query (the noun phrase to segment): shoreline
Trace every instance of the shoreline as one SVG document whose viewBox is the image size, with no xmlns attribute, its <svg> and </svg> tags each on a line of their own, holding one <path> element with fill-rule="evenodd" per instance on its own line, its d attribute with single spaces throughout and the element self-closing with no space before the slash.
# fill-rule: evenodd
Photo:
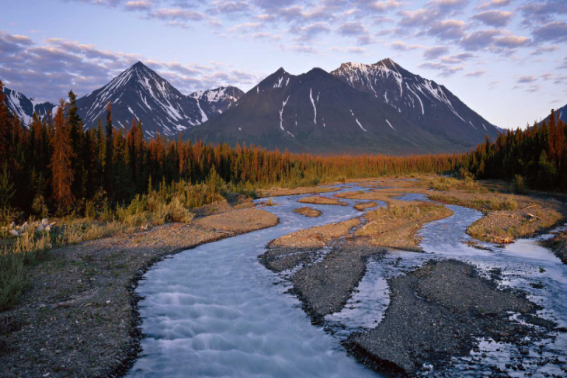
<svg viewBox="0 0 567 378">
<path fill-rule="evenodd" d="M 275 226 L 279 223 L 278 217 L 261 209 L 240 209 L 201 218 L 190 224 L 169 224 L 141 233 L 116 236 L 63 247 L 52 251 L 50 259 L 30 269 L 33 285 L 22 297 L 16 306 L 0 314 L 0 366 L 6 377 L 34 376 L 65 377 L 75 376 L 118 377 L 126 375 L 141 352 L 140 342 L 144 336 L 140 328 L 142 321 L 137 305 L 141 299 L 136 293 L 136 288 L 146 272 L 159 262 L 178 253 L 193 249 L 204 244 Z"/>
</svg>

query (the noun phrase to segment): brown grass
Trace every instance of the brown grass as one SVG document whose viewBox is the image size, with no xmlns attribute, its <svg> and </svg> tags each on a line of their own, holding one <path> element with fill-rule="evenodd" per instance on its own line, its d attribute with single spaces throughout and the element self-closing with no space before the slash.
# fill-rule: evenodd
<svg viewBox="0 0 567 378">
<path fill-rule="evenodd" d="M 331 224 L 298 231 L 281 237 L 270 242 L 269 247 L 311 248 L 322 248 L 330 242 L 346 235 L 355 227 L 359 226 L 362 222 L 357 218 L 343 222 Z"/>
<path fill-rule="evenodd" d="M 292 211 L 295 213 L 297 213 L 303 215 L 307 217 L 319 217 L 322 213 L 321 211 L 307 207 L 300 207 L 302 208 L 297 208 Z"/>
<path fill-rule="evenodd" d="M 560 202 L 540 199 L 523 195 L 514 195 L 498 193 L 478 194 L 453 191 L 447 195 L 434 194 L 429 197 L 439 202 L 472 208 L 483 212 L 485 216 L 475 222 L 467 229 L 467 233 L 476 239 L 493 243 L 511 243 L 517 238 L 533 236 L 554 226 L 565 218 L 566 210 Z"/>
<path fill-rule="evenodd" d="M 416 235 L 424 224 L 436 220 L 445 218 L 453 214 L 451 211 L 443 206 L 427 202 L 390 200 L 387 208 L 379 208 L 369 212 L 366 216 L 367 224 L 355 231 L 355 236 L 359 239 L 358 243 L 367 243 L 371 245 L 408 250 L 419 250 L 418 246 L 419 240 Z"/>
<path fill-rule="evenodd" d="M 285 196 L 307 194 L 312 194 L 325 193 L 337 191 L 339 190 L 335 188 L 323 187 L 312 186 L 314 187 L 308 187 L 286 188 L 280 188 L 262 189 L 258 190 L 259 197 L 268 197 Z"/>
<path fill-rule="evenodd" d="M 377 202 L 371 201 L 370 202 L 362 203 L 355 205 L 354 207 L 356 210 L 363 211 L 366 209 L 376 207 L 379 205 Z"/>
<path fill-rule="evenodd" d="M 298 202 L 302 203 L 317 204 L 330 205 L 334 205 L 347 206 L 348 204 L 335 198 L 331 198 L 319 196 L 311 196 L 299 200 Z"/>
</svg>

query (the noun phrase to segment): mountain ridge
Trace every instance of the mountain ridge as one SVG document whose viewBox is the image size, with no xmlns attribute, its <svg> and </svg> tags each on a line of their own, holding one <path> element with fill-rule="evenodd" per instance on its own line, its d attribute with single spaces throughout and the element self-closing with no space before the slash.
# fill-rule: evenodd
<svg viewBox="0 0 567 378">
<path fill-rule="evenodd" d="M 51 117 L 59 106 L 53 103 L 45 101 L 41 102 L 27 96 L 20 92 L 4 86 L 3 91 L 5 97 L 5 101 L 10 113 L 16 116 L 26 125 L 30 124 L 34 112 L 42 118 L 46 116 Z"/>
<path fill-rule="evenodd" d="M 237 105 L 218 117 L 186 132 L 183 137 L 201 139 L 212 143 L 225 142 L 232 144 L 246 142 L 272 149 L 288 149 L 293 152 L 334 153 L 382 153 L 401 154 L 424 153 L 442 150 L 453 150 L 448 142 L 421 129 L 410 122 L 391 107 L 378 101 L 367 93 L 356 90 L 328 72 L 316 67 L 301 75 L 292 75 L 281 68 L 267 77 L 249 91 L 238 101 Z"/>
<path fill-rule="evenodd" d="M 395 108 L 406 117 L 428 131 L 458 144 L 464 144 L 472 147 L 481 142 L 487 134 L 493 139 L 498 135 L 499 129 L 472 110 L 450 91 L 445 86 L 412 73 L 402 67 L 388 57 L 374 64 L 352 63 L 344 63 L 337 69 L 330 72 L 355 89 L 374 95 L 378 99 Z"/>
</svg>

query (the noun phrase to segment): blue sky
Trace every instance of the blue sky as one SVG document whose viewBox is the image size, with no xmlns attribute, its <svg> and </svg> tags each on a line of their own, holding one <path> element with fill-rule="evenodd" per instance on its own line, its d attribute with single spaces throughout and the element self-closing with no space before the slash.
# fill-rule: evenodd
<svg viewBox="0 0 567 378">
<path fill-rule="evenodd" d="M 444 85 L 473 109 L 494 124 L 505 128 L 522 127 L 548 114 L 549 109 L 567 105 L 567 0 L 255 0 L 251 1 L 231 0 L 0 0 L 0 78 L 6 85 L 31 97 L 54 102 L 72 89 L 80 96 L 104 85 L 114 76 L 139 60 L 153 68 L 184 93 L 229 84 L 248 90 L 264 77 L 281 67 L 293 74 L 301 74 L 316 66 L 331 71 L 344 62 L 374 63 L 388 56 L 408 70 Z"/>
</svg>

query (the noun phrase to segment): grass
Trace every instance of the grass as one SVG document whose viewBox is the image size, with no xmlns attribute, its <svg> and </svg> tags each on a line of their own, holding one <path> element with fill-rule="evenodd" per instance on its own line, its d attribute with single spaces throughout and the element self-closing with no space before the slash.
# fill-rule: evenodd
<svg viewBox="0 0 567 378">
<path fill-rule="evenodd" d="M 426 184 L 430 189 L 437 191 L 461 190 L 473 193 L 485 193 L 489 191 L 481 185 L 470 176 L 466 176 L 462 179 L 459 179 L 451 177 L 437 176 L 429 180 Z"/>
<path fill-rule="evenodd" d="M 128 233 L 153 226 L 173 222 L 190 223 L 194 216 L 190 209 L 223 199 L 222 193 L 227 193 L 230 188 L 223 183 L 210 183 L 195 185 L 185 182 L 180 182 L 168 187 L 164 185 L 146 195 L 138 195 L 127 205 L 120 205 L 113 209 L 109 206 L 107 201 L 91 202 L 85 205 L 85 217 L 78 218 L 72 215 L 57 220 L 57 225 L 53 226 L 51 232 L 40 232 L 35 230 L 32 217 L 28 221 L 29 229 L 17 237 L 9 235 L 10 224 L 18 214 L 9 210 L 2 210 L 3 231 L 1 236 L 4 244 L 0 250 L 0 311 L 6 310 L 14 305 L 25 290 L 28 283 L 26 267 L 47 259 L 49 250 L 53 248 L 116 235 L 124 232 Z M 238 189 L 243 192 L 250 188 L 243 187 Z"/>
<path fill-rule="evenodd" d="M 367 224 L 355 232 L 356 236 L 368 237 L 371 245 L 412 250 L 418 250 L 419 241 L 416 236 L 419 230 L 423 224 L 435 220 L 446 218 L 452 214 L 450 210 L 441 205 L 427 202 L 408 202 L 395 200 L 391 200 L 387 207 L 381 207 L 375 210 L 369 211 L 366 216 Z"/>
<path fill-rule="evenodd" d="M 509 197 L 503 198 L 463 198 L 447 195 L 433 194 L 428 196 L 432 200 L 441 202 L 447 204 L 456 205 L 475 209 L 484 212 L 502 210 L 507 210 L 512 211 L 517 209 L 518 205 L 514 199 Z"/>
<path fill-rule="evenodd" d="M 334 205 L 346 206 L 347 204 L 346 202 L 338 200 L 339 199 L 320 196 L 311 196 L 299 200 L 298 202 L 301 203 L 315 204 Z"/>
</svg>

